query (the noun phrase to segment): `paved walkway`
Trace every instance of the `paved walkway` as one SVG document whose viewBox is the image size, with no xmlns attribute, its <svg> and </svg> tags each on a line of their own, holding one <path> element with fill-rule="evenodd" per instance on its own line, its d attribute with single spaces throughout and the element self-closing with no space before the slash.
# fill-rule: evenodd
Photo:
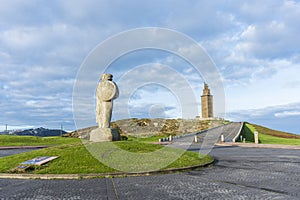
<svg viewBox="0 0 300 200">
<path fill-rule="evenodd" d="M 40 148 L 45 148 L 48 146 L 0 146 L 0 157 L 8 156 L 10 155 L 17 154 L 30 151 Z"/>
<path fill-rule="evenodd" d="M 49 146 L 0 146 L 0 150 L 4 150 L 17 149 L 32 149 L 45 148 Z"/>
<path fill-rule="evenodd" d="M 0 152 L 0 157 L 8 156 L 10 155 L 17 154 L 29 151 L 31 151 L 34 149 L 1 149 Z"/>
<path fill-rule="evenodd" d="M 158 175 L 143 177 L 111 178 L 101 179 L 69 180 L 32 180 L 0 179 L 0 199 L 300 199 L 300 150 L 255 148 L 225 147 L 215 147 L 210 153 L 218 160 L 215 166 L 198 170 L 173 174 Z M 193 150 L 198 151 L 195 147 Z"/>
<path fill-rule="evenodd" d="M 202 146 L 202 148 L 211 150 L 210 149 L 216 144 L 214 143 L 220 142 L 221 138 L 221 135 L 223 135 L 226 142 L 232 142 L 232 140 L 240 131 L 243 123 L 239 122 L 235 122 L 216 127 L 203 131 L 197 133 L 193 133 L 187 134 L 178 138 L 173 139 L 172 143 L 168 142 L 158 143 L 161 144 L 169 145 L 170 147 L 187 149 L 191 146 L 195 147 L 196 146 Z M 193 143 L 196 135 L 198 142 L 195 146 Z"/>
<path fill-rule="evenodd" d="M 216 143 L 217 146 L 234 146 L 243 147 L 260 148 L 269 148 L 286 149 L 296 149 L 300 150 L 300 146 L 296 145 L 288 145 L 272 144 L 262 144 L 246 143 L 236 143 L 230 142 L 227 142 L 223 143 Z"/>
<path fill-rule="evenodd" d="M 241 122 L 234 122 L 221 126 L 209 129 L 198 133 L 197 135 L 198 139 L 200 142 L 204 140 L 206 138 L 204 137 L 211 136 L 213 139 L 214 137 L 215 142 L 217 142 L 221 141 L 221 135 L 225 136 L 224 137 L 224 141 L 227 142 L 232 142 L 233 138 L 240 133 L 243 123 Z"/>
</svg>

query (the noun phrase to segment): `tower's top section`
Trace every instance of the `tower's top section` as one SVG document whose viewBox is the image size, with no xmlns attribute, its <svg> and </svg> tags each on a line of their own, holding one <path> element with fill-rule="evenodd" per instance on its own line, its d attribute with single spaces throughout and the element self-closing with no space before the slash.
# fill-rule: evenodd
<svg viewBox="0 0 300 200">
<path fill-rule="evenodd" d="M 204 84 L 203 95 L 202 93 L 203 96 L 208 95 L 210 95 L 210 90 L 207 84 L 205 82 Z"/>
</svg>

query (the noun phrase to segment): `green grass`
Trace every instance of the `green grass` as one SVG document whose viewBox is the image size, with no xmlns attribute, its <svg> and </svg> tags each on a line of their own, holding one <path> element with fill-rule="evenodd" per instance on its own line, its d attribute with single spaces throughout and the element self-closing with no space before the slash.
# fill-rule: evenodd
<svg viewBox="0 0 300 200">
<path fill-rule="evenodd" d="M 207 163 L 213 160 L 210 156 L 199 156 L 199 154 L 194 152 L 184 152 L 182 150 L 171 148 L 165 148 L 159 145 L 130 141 L 121 141 L 119 142 L 96 143 L 85 146 L 81 143 L 72 144 L 52 147 L 19 154 L 0 158 L 0 172 L 4 173 L 9 171 L 17 166 L 21 163 L 27 160 L 32 159 L 38 156 L 60 156 L 58 159 L 54 160 L 31 173 L 43 174 L 47 173 L 54 174 L 79 174 L 98 173 L 117 172 L 118 166 L 119 166 L 121 170 L 124 165 L 128 165 L 127 169 L 133 172 L 140 171 L 144 171 L 150 167 L 150 168 L 159 163 L 167 161 L 171 157 L 182 155 L 172 163 L 161 168 L 167 169 L 191 166 L 203 164 Z M 100 162 L 98 159 L 105 162 L 109 161 L 117 167 L 111 168 Z M 99 156 L 97 159 L 91 155 L 87 148 L 91 149 L 89 150 L 97 149 L 94 152 L 96 157 Z M 100 144 L 102 148 L 98 148 Z"/>
<path fill-rule="evenodd" d="M 275 144 L 292 145 L 300 145 L 300 139 L 296 139 L 286 138 L 277 137 L 265 134 L 259 134 L 259 143 L 266 144 Z"/>
<path fill-rule="evenodd" d="M 97 165 L 100 163 L 88 153 L 86 149 L 81 143 L 77 143 L 77 144 L 52 147 L 19 154 L 0 158 L 0 172 L 6 172 L 14 168 L 23 162 L 34 158 L 38 156 L 60 156 L 58 159 L 54 160 L 49 163 L 45 165 L 45 167 L 39 170 L 35 171 L 35 173 L 42 173 L 40 174 L 49 173 L 55 173 L 53 174 L 64 173 L 71 174 L 80 171 L 91 173 L 96 170 L 102 170 L 106 172 L 113 170 L 101 165 Z M 98 169 L 94 169 L 95 166 Z"/>
<path fill-rule="evenodd" d="M 122 149 L 129 152 L 136 153 L 147 153 L 155 151 L 160 149 L 164 147 L 160 145 L 156 145 L 148 143 L 143 143 L 139 141 L 120 141 L 113 143 L 113 144 Z"/>
<path fill-rule="evenodd" d="M 128 136 L 128 140 L 131 141 L 146 142 L 157 142 L 160 140 L 158 139 L 169 137 L 166 135 L 158 135 L 154 136 L 140 137 Z"/>
<path fill-rule="evenodd" d="M 6 135 L 0 135 L 0 146 L 27 146 L 44 145 L 49 146 L 56 145 L 69 144 L 77 142 L 81 141 L 79 140 L 81 139 L 73 138 L 69 138 L 57 136 L 53 137 L 46 137 L 28 136 L 24 136 Z"/>
<path fill-rule="evenodd" d="M 245 124 L 241 134 L 245 137 L 247 142 L 254 142 L 254 133 L 256 130 L 259 134 L 259 143 L 266 144 L 274 144 L 293 145 L 300 145 L 300 136 L 298 135 L 283 132 L 270 129 L 260 126 L 252 124 L 246 123 Z"/>
</svg>

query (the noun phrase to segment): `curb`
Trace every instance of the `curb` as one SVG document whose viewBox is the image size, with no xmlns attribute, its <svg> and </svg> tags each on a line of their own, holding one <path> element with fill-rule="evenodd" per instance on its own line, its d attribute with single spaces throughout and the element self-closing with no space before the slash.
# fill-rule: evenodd
<svg viewBox="0 0 300 200">
<path fill-rule="evenodd" d="M 0 173 L 0 178 L 3 179 L 35 179 L 50 180 L 54 179 L 73 180 L 87 179 L 96 178 L 104 178 L 125 177 L 147 176 L 159 174 L 165 174 L 186 171 L 209 166 L 215 163 L 215 162 L 214 158 L 212 161 L 204 164 L 186 167 L 178 168 L 174 168 L 170 169 L 153 171 L 147 172 L 134 173 L 124 172 L 102 173 L 96 174 L 24 174 L 16 174 L 4 173 Z"/>
<path fill-rule="evenodd" d="M 287 145 L 271 144 L 260 144 L 244 143 L 238 143 L 226 142 L 224 143 L 217 143 L 214 145 L 219 146 L 235 146 L 239 147 L 254 148 L 270 148 L 285 149 L 300 150 L 300 146 L 296 145 Z"/>
</svg>

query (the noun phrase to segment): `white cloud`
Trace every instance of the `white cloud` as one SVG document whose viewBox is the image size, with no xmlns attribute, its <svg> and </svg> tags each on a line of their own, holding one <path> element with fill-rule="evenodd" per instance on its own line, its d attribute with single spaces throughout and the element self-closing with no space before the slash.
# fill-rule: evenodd
<svg viewBox="0 0 300 200">
<path fill-rule="evenodd" d="M 167 118 L 178 118 L 182 116 L 180 102 L 178 102 L 177 96 L 170 91 L 162 86 L 156 85 L 147 85 L 138 89 L 134 93 L 129 100 L 128 105 L 130 113 L 130 116 L 134 116 L 136 112 L 137 113 L 144 113 L 144 117 L 164 116 Z M 137 94 L 138 98 L 135 98 Z M 154 111 L 159 113 L 153 113 Z M 172 112 L 169 111 L 172 110 Z"/>
<path fill-rule="evenodd" d="M 288 55 L 292 55 L 295 50 L 299 50 L 299 42 L 292 39 L 297 36 L 300 32 L 300 30 L 295 30 L 291 27 L 287 26 L 285 22 L 279 21 L 272 21 L 267 24 L 249 25 L 247 29 L 241 34 L 241 42 L 236 45 L 237 51 L 240 51 L 247 55 L 252 56 L 259 58 L 265 58 L 263 57 L 273 58 L 284 57 Z"/>
<path fill-rule="evenodd" d="M 300 130 L 298 124 L 300 117 L 300 102 L 289 104 L 282 104 L 260 108 L 254 109 L 245 109 L 239 110 L 232 112 L 227 113 L 227 117 L 231 120 L 238 121 L 245 121 L 265 126 L 277 130 L 300 134 Z"/>
<path fill-rule="evenodd" d="M 263 108 L 263 107 L 279 105 L 283 103 L 287 104 L 296 102 L 300 101 L 300 93 L 297 92 L 294 87 L 287 88 L 285 85 L 291 81 L 296 81 L 299 79 L 298 74 L 300 73 L 300 69 L 298 64 L 289 63 L 283 66 L 279 66 L 275 74 L 272 70 L 271 73 L 267 71 L 263 74 L 252 72 L 252 76 L 248 80 L 247 84 L 227 85 L 226 84 L 225 88 L 227 99 L 227 104 L 229 111 L 239 110 L 246 109 L 244 108 L 250 109 Z M 274 64 L 276 68 L 276 62 L 270 62 Z"/>
<path fill-rule="evenodd" d="M 296 116 L 300 116 L 300 111 L 282 111 L 284 112 L 275 113 L 274 116 L 277 117 L 281 117 L 279 118 L 285 117 Z"/>
<path fill-rule="evenodd" d="M 116 110 L 126 113 L 126 107 L 128 106 L 132 108 L 136 107 L 145 109 L 145 117 L 147 114 L 149 109 L 146 105 L 150 106 L 152 105 L 161 104 L 165 107 L 173 107 L 177 109 L 177 111 L 171 112 L 177 116 L 166 116 L 169 117 L 182 117 L 182 115 L 186 117 L 193 118 L 198 114 L 192 104 L 193 101 L 197 102 L 197 99 L 193 92 L 192 88 L 187 81 L 181 74 L 170 67 L 155 63 L 139 66 L 129 71 L 118 81 L 120 92 L 120 97 L 116 101 Z"/>
</svg>

